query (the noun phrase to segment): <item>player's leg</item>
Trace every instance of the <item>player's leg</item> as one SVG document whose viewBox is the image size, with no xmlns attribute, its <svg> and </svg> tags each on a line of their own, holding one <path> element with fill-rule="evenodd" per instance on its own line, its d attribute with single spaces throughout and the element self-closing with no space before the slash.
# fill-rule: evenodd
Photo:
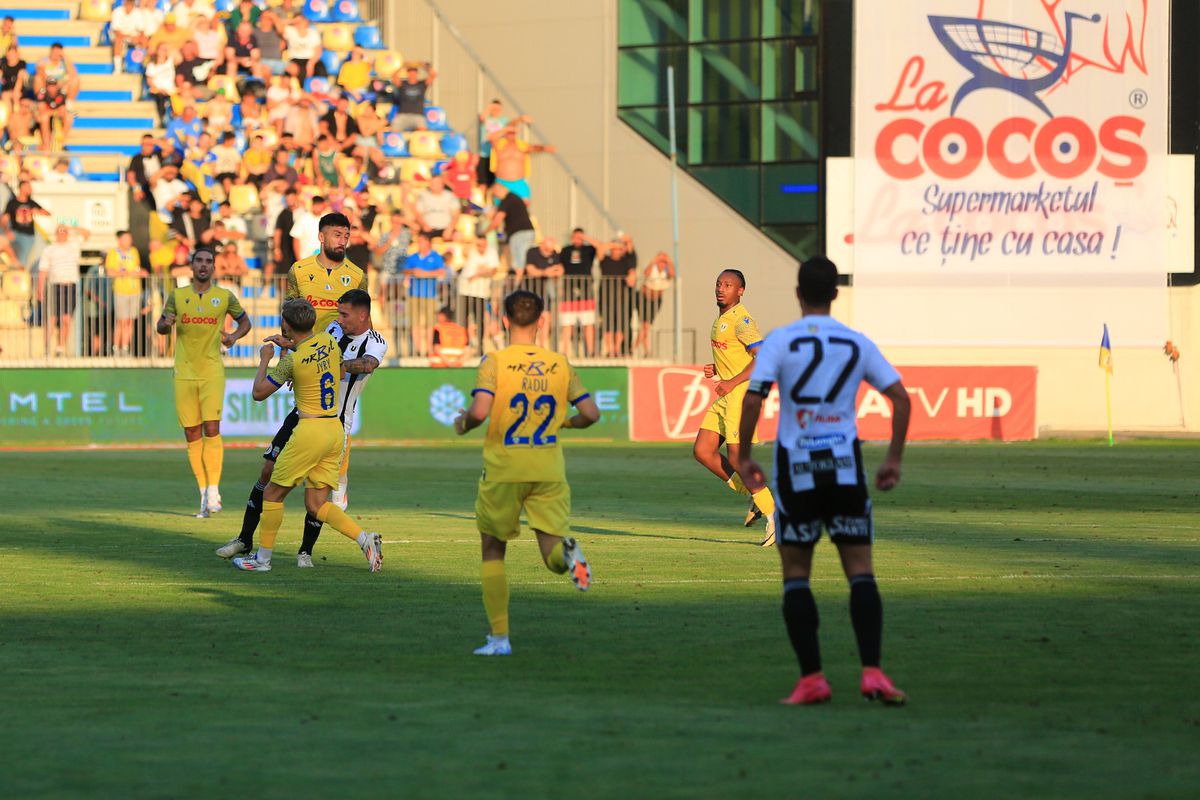
<svg viewBox="0 0 1200 800">
<path fill-rule="evenodd" d="M 548 569 L 557 574 L 567 574 L 578 589 L 585 591 L 589 588 L 591 580 L 590 567 L 578 543 L 570 534 L 569 520 L 570 512 L 570 487 L 565 481 L 557 482 L 542 482 L 531 484 L 530 490 L 524 499 L 524 509 L 530 526 L 535 532 L 542 557 Z"/>
<path fill-rule="evenodd" d="M 831 698 L 831 692 L 823 675 L 818 635 L 819 619 L 818 610 L 810 586 L 811 568 L 816 536 L 804 536 L 802 532 L 793 542 L 782 542 L 779 548 L 784 583 L 783 614 L 789 638 L 801 670 L 801 676 L 791 695 L 780 702 L 785 704 L 804 705 L 825 702 Z M 800 531 L 808 530 L 819 535 L 820 523 L 816 522 L 815 527 L 801 526 Z"/>
<path fill-rule="evenodd" d="M 211 411 L 206 410 L 203 425 L 203 444 L 202 457 L 208 482 L 207 499 L 210 513 L 216 513 L 222 510 L 222 506 L 219 485 L 223 467 L 223 442 L 220 432 L 219 409 L 214 419 Z M 223 380 L 221 390 L 223 394 Z"/>
<path fill-rule="evenodd" d="M 259 478 L 252 489 L 244 512 L 242 528 L 238 536 L 216 550 L 216 554 L 223 559 L 253 550 L 253 534 L 258 527 L 263 512 L 264 492 L 271 479 L 276 459 L 282 449 L 282 444 L 276 450 L 274 441 L 263 456 L 264 462 Z M 276 438 L 280 437 L 278 432 Z"/>
<path fill-rule="evenodd" d="M 736 470 L 742 485 L 751 498 L 744 522 L 744 527 L 749 527 L 760 518 L 766 517 L 765 536 L 761 546 L 772 546 L 775 542 L 775 519 L 776 503 L 769 487 L 765 484 L 750 486 L 740 476 L 741 459 L 738 426 L 740 422 L 740 409 L 737 419 L 726 419 L 726 429 L 730 436 L 726 443 L 726 447 L 730 464 Z"/>
<path fill-rule="evenodd" d="M 196 516 L 204 518 L 208 516 L 207 493 L 208 481 L 203 459 L 203 443 L 202 429 L 203 417 L 200 401 L 200 381 L 186 380 L 176 380 L 174 384 L 177 416 L 180 425 L 183 429 L 187 448 L 188 461 L 196 480 L 201 499 L 201 507 Z"/>
<path fill-rule="evenodd" d="M 511 645 L 509 639 L 509 593 L 505 571 L 506 542 L 520 535 L 520 516 L 522 499 L 530 484 L 523 484 L 486 481 L 480 479 L 475 509 L 477 526 L 481 536 L 481 589 L 484 608 L 490 628 L 485 644 L 473 652 L 477 655 L 511 655 Z"/>
<path fill-rule="evenodd" d="M 896 688 L 880 668 L 883 614 L 881 597 L 874 577 L 871 543 L 851 544 L 839 540 L 837 545 L 844 572 L 850 584 L 850 615 L 858 646 L 862 668 L 861 690 L 864 697 L 891 705 L 903 705 L 907 699 L 905 693 Z"/>
<path fill-rule="evenodd" d="M 710 420 L 711 411 L 705 418 L 697 434 L 693 448 L 694 459 L 723 481 L 729 483 L 737 474 L 730 463 L 720 451 L 720 447 L 724 440 L 717 430 L 715 416 Z M 739 476 L 735 478 L 738 488 L 731 487 L 740 493 L 747 494 Z"/>
<path fill-rule="evenodd" d="M 273 481 L 269 483 L 264 491 L 264 498 L 259 547 L 253 556 L 231 558 L 233 566 L 243 571 L 261 572 L 270 571 L 274 544 L 284 516 L 284 500 L 294 486 L 289 477 L 285 486 Z"/>
<path fill-rule="evenodd" d="M 306 510 L 323 524 L 329 524 L 340 533 L 358 544 L 368 563 L 371 572 L 380 572 L 382 565 L 382 537 L 377 533 L 366 532 L 343 511 L 329 500 L 330 491 L 338 484 L 338 471 L 344 445 L 344 429 L 339 420 L 317 420 L 320 426 L 311 426 L 315 435 L 306 437 L 317 456 L 314 466 L 307 471 L 307 486 L 305 494 Z"/>
</svg>

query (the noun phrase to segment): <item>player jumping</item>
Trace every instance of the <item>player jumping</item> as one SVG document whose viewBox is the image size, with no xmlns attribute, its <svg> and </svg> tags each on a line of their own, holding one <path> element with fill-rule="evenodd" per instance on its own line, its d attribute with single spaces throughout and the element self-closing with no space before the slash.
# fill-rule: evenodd
<svg viewBox="0 0 1200 800">
<path fill-rule="evenodd" d="M 818 641 L 818 611 L 809 585 L 814 547 L 824 528 L 837 548 L 850 588 L 850 611 L 862 665 L 861 693 L 867 698 L 894 705 L 904 705 L 906 697 L 881 670 L 882 606 L 872 567 L 873 518 L 856 424 L 856 393 L 863 379 L 892 401 L 892 438 L 885 458 L 875 475 L 875 487 L 886 492 L 899 484 L 902 456 L 910 415 L 910 400 L 898 374 L 870 339 L 831 318 L 830 307 L 837 294 L 837 269 L 831 261 L 817 256 L 800 265 L 797 291 L 803 318 L 770 334 L 762 347 L 745 396 L 740 425 L 746 443 L 741 467 L 749 485 L 763 485 L 763 468 L 752 459 L 749 440 L 772 384 L 780 383 L 781 414 L 776 449 L 774 483 L 780 502 L 778 532 L 784 584 L 783 615 L 802 674 L 792 694 L 780 702 L 793 705 L 823 703 L 831 699 L 831 690 L 823 674 Z"/>
<path fill-rule="evenodd" d="M 283 335 L 295 348 L 294 352 L 287 352 L 268 373 L 268 365 L 274 354 L 276 336 L 260 349 L 260 360 L 252 391 L 255 401 L 265 400 L 286 382 L 292 381 L 299 420 L 295 430 L 276 461 L 270 481 L 264 491 L 260 545 L 254 557 L 234 557 L 231 562 L 239 569 L 249 571 L 270 571 L 274 543 L 283 518 L 283 500 L 294 487 L 305 482 L 305 508 L 320 522 L 329 524 L 360 546 L 372 572 L 379 572 L 382 563 L 381 538 L 378 533 L 367 533 L 329 500 L 329 493 L 338 483 L 338 472 L 344 447 L 345 431 L 338 413 L 338 385 L 342 370 L 342 359 L 337 340 L 327 333 L 313 333 L 317 313 L 305 299 L 293 298 L 285 301 L 282 310 Z"/>
<path fill-rule="evenodd" d="M 566 479 L 564 458 L 556 436 L 560 428 L 585 429 L 599 420 L 599 410 L 564 355 L 535 345 L 544 305 L 540 296 L 521 289 L 505 298 L 503 322 L 510 334 L 510 346 L 484 357 L 478 369 L 471 408 L 460 413 L 453 425 L 460 436 L 490 420 L 484 447 L 484 466 L 476 503 L 477 526 L 481 534 L 483 602 L 491 629 L 484 645 L 474 651 L 476 655 L 511 655 L 508 618 L 509 593 L 505 573 L 506 543 L 520 535 L 520 517 L 523 509 L 536 536 L 544 563 L 553 573 L 568 574 L 579 590 L 589 589 L 591 572 L 576 540 L 569 536 L 570 489 Z M 576 407 L 576 415 L 568 417 L 568 402 Z"/>
<path fill-rule="evenodd" d="M 382 364 L 387 352 L 387 342 L 371 328 L 371 303 L 369 295 L 361 289 L 351 289 L 338 299 L 338 318 L 325 331 L 336 339 L 342 354 L 343 377 L 339 387 L 340 415 L 346 435 L 346 446 L 341 463 L 338 488 L 331 495 L 331 501 L 344 511 L 346 507 L 349 455 L 349 433 L 353 427 L 359 398 L 370 376 Z M 241 533 L 215 551 L 220 558 L 229 558 L 253 549 L 253 536 L 262 514 L 264 492 L 271 479 L 276 460 L 291 437 L 299 420 L 299 412 L 294 407 L 263 454 L 264 464 L 258 481 L 253 488 L 245 511 Z M 322 522 L 309 512 L 305 518 L 302 540 L 297 558 L 297 567 L 311 568 L 313 548 L 322 528 Z M 288 349 L 294 349 L 294 343 L 280 340 L 275 342 Z"/>
<path fill-rule="evenodd" d="M 185 436 L 188 458 L 201 495 L 200 509 L 196 516 L 203 518 L 222 509 L 219 487 L 223 463 L 223 444 L 219 429 L 226 383 L 220 347 L 230 347 L 251 330 L 250 319 L 232 292 L 212 284 L 215 262 L 214 249 L 200 245 L 191 254 L 193 280 L 189 286 L 172 288 L 168 294 L 163 312 L 156 325 L 157 332 L 166 337 L 177 324 L 175 348 L 174 385 L 177 415 Z M 238 325 L 232 333 L 223 332 L 226 314 L 234 319 Z"/>
<path fill-rule="evenodd" d="M 716 300 L 720 313 L 711 330 L 711 342 L 714 362 L 704 366 L 705 378 L 718 378 L 715 388 L 717 397 L 704 417 L 693 448 L 693 457 L 737 493 L 752 496 L 744 523 L 747 528 L 761 517 L 766 516 L 765 536 L 760 545 L 768 547 L 775 543 L 774 500 L 770 490 L 765 486 L 753 494 L 748 490 L 739 472 L 741 442 L 739 422 L 746 383 L 753 369 L 755 352 L 763 340 L 755 322 L 741 302 L 746 286 L 744 275 L 737 269 L 727 269 L 718 274 L 716 285 Z M 720 453 L 721 443 L 726 445 L 728 459 Z"/>
</svg>

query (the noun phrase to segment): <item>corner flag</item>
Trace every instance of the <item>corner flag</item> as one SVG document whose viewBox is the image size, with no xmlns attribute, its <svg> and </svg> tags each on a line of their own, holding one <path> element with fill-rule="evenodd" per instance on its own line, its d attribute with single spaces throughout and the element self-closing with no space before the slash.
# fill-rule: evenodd
<svg viewBox="0 0 1200 800">
<path fill-rule="evenodd" d="M 1099 366 L 1104 369 L 1109 373 L 1112 373 L 1113 369 L 1112 357 L 1109 334 L 1107 324 L 1104 324 L 1099 356 Z"/>
<path fill-rule="evenodd" d="M 1100 345 L 1099 366 L 1105 370 L 1106 403 L 1108 436 L 1108 443 L 1111 448 L 1114 444 L 1112 418 L 1111 387 L 1111 378 L 1113 370 L 1113 365 L 1110 340 L 1106 322 L 1103 328 L 1102 340 Z"/>
</svg>

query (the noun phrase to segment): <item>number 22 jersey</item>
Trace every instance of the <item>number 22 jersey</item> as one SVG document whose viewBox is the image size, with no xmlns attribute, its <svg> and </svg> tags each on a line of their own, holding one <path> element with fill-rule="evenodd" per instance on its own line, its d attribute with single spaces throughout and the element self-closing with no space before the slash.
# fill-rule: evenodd
<svg viewBox="0 0 1200 800">
<path fill-rule="evenodd" d="M 484 448 L 484 480 L 499 482 L 562 482 L 566 480 L 565 463 L 556 435 L 568 413 L 568 406 L 589 397 L 574 369 L 563 355 L 537 346 L 515 344 L 484 357 L 478 368 L 474 393 L 487 392 L 494 396 Z"/>
<path fill-rule="evenodd" d="M 292 381 L 296 408 L 302 417 L 338 417 L 338 389 L 340 380 L 342 356 L 337 340 L 329 333 L 321 332 L 315 334 L 299 343 L 294 352 L 286 353 L 268 373 L 268 379 L 279 387 L 288 381 Z"/>
</svg>

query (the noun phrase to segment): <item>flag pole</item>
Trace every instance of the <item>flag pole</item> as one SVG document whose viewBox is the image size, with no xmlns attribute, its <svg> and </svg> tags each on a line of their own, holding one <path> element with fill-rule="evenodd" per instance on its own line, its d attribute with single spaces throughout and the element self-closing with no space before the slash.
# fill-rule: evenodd
<svg viewBox="0 0 1200 800">
<path fill-rule="evenodd" d="M 1112 416 L 1111 389 L 1111 372 L 1107 371 L 1105 372 L 1106 394 L 1107 426 L 1108 434 L 1108 443 L 1109 447 L 1114 447 L 1114 442 Z"/>
</svg>

